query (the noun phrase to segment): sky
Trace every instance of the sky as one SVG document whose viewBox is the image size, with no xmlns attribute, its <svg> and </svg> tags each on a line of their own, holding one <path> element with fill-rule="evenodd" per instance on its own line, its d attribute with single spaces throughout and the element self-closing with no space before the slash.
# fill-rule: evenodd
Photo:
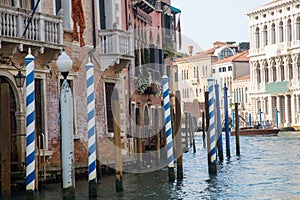
<svg viewBox="0 0 300 200">
<path fill-rule="evenodd" d="M 202 49 L 206 50 L 212 47 L 215 41 L 224 41 L 249 42 L 249 19 L 246 13 L 274 0 L 201 0 L 171 0 L 171 5 L 178 8 L 182 11 L 180 15 L 183 45 L 181 52 L 187 52 L 187 45 L 194 45 L 194 53 L 198 52 Z"/>
</svg>

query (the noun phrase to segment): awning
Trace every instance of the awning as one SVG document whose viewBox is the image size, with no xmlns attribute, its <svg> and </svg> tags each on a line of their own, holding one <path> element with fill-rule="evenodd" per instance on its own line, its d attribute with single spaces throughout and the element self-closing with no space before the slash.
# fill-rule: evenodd
<svg viewBox="0 0 300 200">
<path fill-rule="evenodd" d="M 170 6 L 170 9 L 173 13 L 178 14 L 176 13 L 181 13 L 181 10 L 172 6 Z"/>
</svg>

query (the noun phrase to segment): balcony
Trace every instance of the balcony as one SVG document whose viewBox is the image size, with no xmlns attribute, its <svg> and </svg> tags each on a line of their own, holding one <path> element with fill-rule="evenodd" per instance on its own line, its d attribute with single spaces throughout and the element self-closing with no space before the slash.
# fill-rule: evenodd
<svg viewBox="0 0 300 200">
<path fill-rule="evenodd" d="M 99 33 L 100 56 L 100 60 L 101 70 L 103 71 L 109 67 L 119 64 L 121 60 L 130 60 L 134 57 L 133 52 L 132 44 L 132 40 L 130 32 L 126 32 L 121 30 L 113 29 L 111 30 L 100 30 Z"/>
<path fill-rule="evenodd" d="M 24 37 L 22 36 L 26 26 L 31 14 L 31 11 L 21 9 L 9 6 L 1 5 L 0 10 L 0 30 L 1 44 L 7 44 L 2 46 L 1 53 L 12 53 L 7 51 L 4 47 L 13 45 L 18 47 L 21 52 L 24 45 L 40 48 L 40 52 L 43 52 L 44 48 L 57 49 L 61 49 L 63 42 L 63 19 L 59 16 L 51 15 L 43 13 L 35 13 L 32 22 L 29 26 L 27 31 Z"/>
<path fill-rule="evenodd" d="M 133 0 L 132 3 L 134 7 L 137 7 L 144 11 L 144 12 L 148 14 L 152 12 L 158 7 L 157 4 L 157 0 Z"/>
</svg>

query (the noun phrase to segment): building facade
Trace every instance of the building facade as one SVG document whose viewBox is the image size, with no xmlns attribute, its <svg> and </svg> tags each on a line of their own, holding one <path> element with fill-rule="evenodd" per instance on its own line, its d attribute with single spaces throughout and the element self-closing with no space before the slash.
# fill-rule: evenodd
<svg viewBox="0 0 300 200">
<path fill-rule="evenodd" d="M 250 21 L 250 39 L 251 43 L 249 52 L 251 75 L 250 93 L 252 108 L 252 115 L 257 121 L 259 109 L 261 110 L 263 121 L 269 120 L 275 125 L 277 115 L 276 111 L 279 111 L 278 118 L 278 123 L 279 127 L 300 126 L 300 97 L 299 84 L 300 66 L 299 62 L 300 42 L 300 34 L 299 30 L 300 24 L 300 1 L 277 0 L 263 6 L 247 13 Z"/>
<path fill-rule="evenodd" d="M 79 4 L 73 5 L 71 0 L 64 1 L 60 0 L 32 1 L 15 0 L 11 1 L 1 1 L 0 16 L 0 81 L 1 87 L 8 87 L 9 96 L 0 98 L 1 105 L 10 104 L 9 118 L 11 122 L 9 128 L 11 137 L 10 146 L 12 171 L 20 171 L 24 169 L 26 146 L 26 110 L 25 83 L 21 88 L 17 87 L 14 77 L 19 71 L 25 76 L 25 63 L 24 59 L 31 48 L 31 53 L 35 58 L 35 117 L 36 158 L 39 170 L 60 171 L 61 167 L 61 149 L 60 110 L 59 105 L 60 87 L 63 77 L 57 69 L 56 61 L 63 48 L 74 62 L 67 78 L 73 94 L 74 145 L 75 167 L 79 169 L 87 168 L 88 162 L 87 104 L 86 95 L 86 65 L 90 58 L 95 67 L 94 83 L 95 87 L 95 119 L 97 138 L 97 156 L 99 167 L 106 164 L 114 159 L 114 145 L 112 141 L 114 136 L 114 127 L 113 123 L 114 115 L 111 96 L 114 90 L 118 90 L 120 109 L 120 123 L 122 147 L 124 156 L 137 151 L 133 137 L 135 130 L 137 108 L 141 109 L 143 124 L 150 125 L 149 131 L 156 132 L 153 118 L 159 115 L 159 122 L 163 125 L 161 99 L 161 95 L 142 94 L 137 91 L 136 80 L 149 73 L 155 80 L 160 81 L 164 70 L 164 61 L 169 55 L 164 53 L 162 47 L 165 40 L 162 33 L 163 28 L 169 28 L 171 41 L 175 46 L 177 42 L 174 38 L 177 9 L 171 8 L 170 1 L 165 2 L 145 0 L 105 0 L 85 2 L 75 1 Z M 38 7 L 24 35 L 23 34 L 32 10 L 39 1 Z M 1 120 L 9 117 L 0 110 Z M 1 137 L 10 137 L 3 132 L 1 127 L 0 132 Z M 147 66 L 148 62 L 154 65 Z M 147 103 L 150 97 L 151 104 Z M 140 72 L 139 76 L 136 71 Z"/>
</svg>

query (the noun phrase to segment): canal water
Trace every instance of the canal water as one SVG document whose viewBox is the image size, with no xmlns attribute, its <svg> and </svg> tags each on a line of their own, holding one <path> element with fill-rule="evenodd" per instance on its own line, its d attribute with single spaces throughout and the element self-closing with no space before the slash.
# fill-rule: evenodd
<svg viewBox="0 0 300 200">
<path fill-rule="evenodd" d="M 197 152 L 194 154 L 192 150 L 183 154 L 184 180 L 181 182 L 176 181 L 173 183 L 168 183 L 168 170 L 165 168 L 154 172 L 137 174 L 125 173 L 123 176 L 123 185 L 124 191 L 119 193 L 115 192 L 115 187 L 114 176 L 105 176 L 98 180 L 98 197 L 93 199 L 125 199 L 150 200 L 157 199 L 161 200 L 168 199 L 226 199 L 230 200 L 235 199 L 300 199 L 300 132 L 280 132 L 278 136 L 240 136 L 240 156 L 235 156 L 235 137 L 231 135 L 231 158 L 227 159 L 223 162 L 218 164 L 218 173 L 214 176 L 208 175 L 207 158 L 207 151 L 203 146 L 201 134 L 196 136 Z M 62 190 L 59 184 L 46 184 L 39 193 L 35 195 L 36 199 L 50 200 L 57 199 L 63 199 Z M 87 181 L 76 181 L 76 199 L 88 199 L 88 186 Z M 14 192 L 13 199 L 25 199 L 23 194 Z M 226 154 L 224 147 L 224 157 Z"/>
</svg>

